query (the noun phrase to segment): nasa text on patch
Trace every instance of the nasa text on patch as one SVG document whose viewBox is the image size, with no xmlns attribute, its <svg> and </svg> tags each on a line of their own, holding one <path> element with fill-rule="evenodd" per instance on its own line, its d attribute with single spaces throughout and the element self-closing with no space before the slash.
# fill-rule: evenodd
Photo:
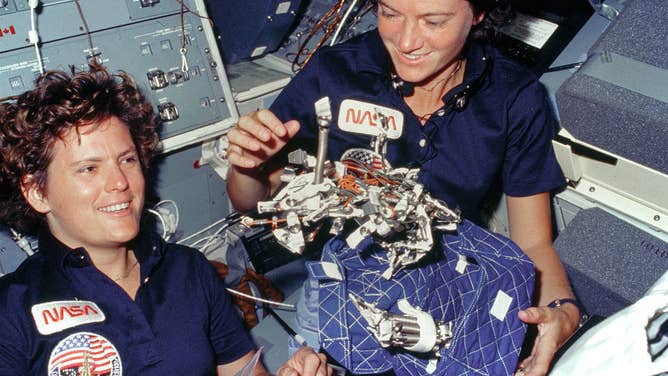
<svg viewBox="0 0 668 376">
<path fill-rule="evenodd" d="M 404 119 L 403 113 L 395 109 L 357 100 L 350 99 L 346 99 L 341 102 L 338 117 L 338 124 L 339 128 L 347 132 L 377 136 L 382 132 L 382 123 L 380 117 L 384 116 L 387 122 L 386 136 L 390 139 L 397 139 L 402 135 Z"/>
<path fill-rule="evenodd" d="M 46 335 L 54 333 L 77 326 L 90 323 L 101 322 L 105 320 L 105 316 L 101 309 L 93 302 L 87 301 L 71 300 L 73 301 L 56 301 L 37 304 L 31 308 L 31 312 L 39 333 Z"/>
</svg>

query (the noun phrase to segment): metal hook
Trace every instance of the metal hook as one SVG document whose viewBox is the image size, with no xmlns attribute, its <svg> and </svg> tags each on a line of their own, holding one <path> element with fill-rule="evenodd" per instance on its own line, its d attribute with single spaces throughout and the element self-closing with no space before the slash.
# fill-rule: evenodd
<svg viewBox="0 0 668 376">
<path fill-rule="evenodd" d="M 183 47 L 179 49 L 181 56 L 181 71 L 185 73 L 189 72 L 189 68 L 186 56 L 187 51 L 185 47 Z"/>
</svg>

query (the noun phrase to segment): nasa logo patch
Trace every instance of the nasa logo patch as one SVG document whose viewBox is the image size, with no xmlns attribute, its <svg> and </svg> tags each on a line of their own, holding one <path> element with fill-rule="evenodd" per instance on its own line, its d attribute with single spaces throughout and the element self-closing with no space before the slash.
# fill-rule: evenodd
<svg viewBox="0 0 668 376">
<path fill-rule="evenodd" d="M 43 303 L 34 305 L 30 310 L 39 333 L 47 335 L 62 331 L 66 329 L 81 325 L 92 323 L 101 322 L 105 320 L 105 316 L 103 312 L 94 302 L 88 301 L 73 300 L 71 301 L 56 301 Z"/>
<path fill-rule="evenodd" d="M 122 366 L 120 356 L 114 345 L 107 339 L 97 334 L 86 332 L 80 332 L 71 335 L 60 341 L 53 350 L 49 359 L 48 368 L 49 376 L 74 376 L 87 375 L 122 376 Z"/>
<path fill-rule="evenodd" d="M 350 99 L 346 99 L 341 102 L 338 117 L 338 124 L 339 128 L 348 132 L 376 136 L 383 132 L 388 139 L 398 139 L 401 135 L 403 130 L 404 120 L 403 113 L 395 109 L 357 100 Z M 384 116 L 386 123 L 386 129 L 382 130 L 382 123 L 379 115 Z"/>
</svg>

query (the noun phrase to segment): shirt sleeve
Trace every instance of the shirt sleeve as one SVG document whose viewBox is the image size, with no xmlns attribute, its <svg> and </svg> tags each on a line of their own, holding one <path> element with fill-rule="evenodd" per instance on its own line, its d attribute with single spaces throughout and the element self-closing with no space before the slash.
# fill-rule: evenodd
<svg viewBox="0 0 668 376">
<path fill-rule="evenodd" d="M 565 179 L 560 167 L 557 162 L 551 142 L 558 129 L 558 125 L 549 105 L 547 96 L 543 87 L 537 80 L 532 80 L 517 92 L 516 96 L 509 102 L 507 117 L 509 124 L 507 145 L 502 174 L 504 192 L 511 196 L 528 196 L 560 188 L 565 185 Z"/>
<path fill-rule="evenodd" d="M 229 293 L 225 290 L 225 286 L 223 281 L 215 271 L 212 265 L 201 255 L 201 270 L 202 280 L 209 297 L 210 315 L 210 339 L 216 358 L 216 364 L 220 365 L 229 363 L 238 359 L 249 352 L 254 349 L 254 345 L 248 333 L 242 324 L 240 315 L 235 309 Z"/>
<path fill-rule="evenodd" d="M 284 149 L 291 150 L 298 148 L 307 149 L 307 151 L 312 153 L 314 148 L 315 143 L 313 140 L 317 139 L 317 127 L 315 123 L 315 116 L 314 103 L 323 96 L 321 92 L 319 75 L 321 50 L 319 50 L 302 69 L 293 78 L 288 85 L 284 88 L 269 108 L 281 121 L 286 122 L 290 120 L 297 120 L 300 124 L 300 128 L 297 134 Z"/>
<path fill-rule="evenodd" d="M 9 307 L 16 306 L 16 304 L 10 304 L 2 292 L 4 285 L 0 289 L 0 322 L 0 375 L 7 376 L 17 376 L 29 374 L 25 356 L 26 353 L 23 339 L 27 336 L 25 335 L 11 318 L 17 316 L 17 312 L 11 312 Z"/>
</svg>

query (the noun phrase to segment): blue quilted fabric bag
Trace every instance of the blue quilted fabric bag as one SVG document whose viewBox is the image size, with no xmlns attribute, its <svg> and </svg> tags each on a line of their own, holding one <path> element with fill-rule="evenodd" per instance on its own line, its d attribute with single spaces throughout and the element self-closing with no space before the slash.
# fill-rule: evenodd
<svg viewBox="0 0 668 376">
<path fill-rule="evenodd" d="M 527 326 L 518 319 L 517 312 L 530 306 L 534 283 L 534 265 L 516 244 L 507 238 L 490 232 L 464 219 L 454 233 L 445 233 L 435 247 L 432 259 L 399 271 L 389 281 L 381 276 L 388 266 L 385 251 L 370 238 L 364 240 L 353 250 L 339 237 L 332 238 L 324 248 L 321 261 L 308 264 L 309 278 L 315 278 L 319 284 L 318 294 L 319 304 L 318 313 L 319 343 L 332 357 L 353 374 L 375 374 L 393 370 L 396 375 L 512 375 L 515 369 Z M 401 314 L 397 306 L 398 299 L 406 299 L 413 306 L 430 313 L 434 319 L 446 322 L 453 321 L 453 338 L 449 348 L 441 348 L 437 358 L 432 354 L 419 354 L 396 348 L 384 349 L 366 328 L 367 324 L 348 297 L 351 292 L 382 309 Z"/>
</svg>

